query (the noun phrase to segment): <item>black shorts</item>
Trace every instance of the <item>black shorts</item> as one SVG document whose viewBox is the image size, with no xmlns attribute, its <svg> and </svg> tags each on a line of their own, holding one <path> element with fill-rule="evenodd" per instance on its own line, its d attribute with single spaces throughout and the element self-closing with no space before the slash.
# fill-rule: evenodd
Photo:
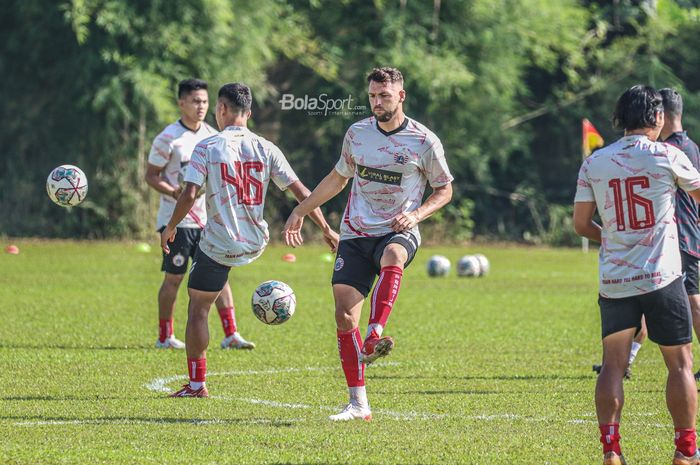
<svg viewBox="0 0 700 465">
<path fill-rule="evenodd" d="M 163 253 L 163 259 L 161 271 L 177 275 L 184 275 L 186 272 L 189 258 L 193 258 L 201 237 L 202 230 L 198 228 L 178 228 L 173 242 L 168 244 L 171 253 L 167 254 Z M 158 230 L 162 233 L 164 226 Z"/>
<path fill-rule="evenodd" d="M 660 345 L 671 346 L 686 344 L 692 342 L 692 323 L 690 309 L 682 278 L 678 278 L 670 284 L 660 289 L 641 295 L 615 299 L 599 296 L 599 300 L 603 338 L 616 332 L 631 328 L 640 328 L 642 315 L 645 316 L 649 339 Z"/>
<path fill-rule="evenodd" d="M 696 295 L 700 294 L 699 285 L 699 265 L 700 259 L 681 250 L 681 252 L 683 279 L 687 295 Z"/>
<path fill-rule="evenodd" d="M 209 257 L 197 246 L 190 273 L 188 283 L 188 288 L 201 291 L 210 292 L 218 292 L 222 290 L 228 279 L 228 275 L 231 267 L 217 263 Z"/>
<path fill-rule="evenodd" d="M 417 238 L 412 234 L 407 232 L 400 233 L 390 233 L 384 236 L 350 239 L 340 241 L 336 258 L 332 280 L 332 284 L 345 284 L 353 287 L 367 297 L 376 277 L 380 272 L 381 267 L 380 263 L 384 250 L 389 243 L 396 243 L 402 245 L 408 251 L 408 258 L 404 267 L 409 265 L 415 256 L 418 246 Z"/>
</svg>

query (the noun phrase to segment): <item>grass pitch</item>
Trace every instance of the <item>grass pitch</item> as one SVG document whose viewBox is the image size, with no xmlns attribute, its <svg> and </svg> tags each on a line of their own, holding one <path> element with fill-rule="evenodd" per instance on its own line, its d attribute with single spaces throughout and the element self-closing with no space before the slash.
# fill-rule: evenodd
<svg viewBox="0 0 700 465">
<path fill-rule="evenodd" d="M 297 263 L 282 262 L 287 247 L 270 247 L 259 261 L 230 273 L 240 332 L 259 346 L 252 352 L 222 351 L 218 347 L 223 335 L 215 309 L 210 316 L 209 399 L 170 399 L 165 396 L 186 381 L 185 353 L 153 349 L 157 334 L 156 293 L 161 281 L 159 249 L 146 254 L 127 243 L 19 241 L 20 255 L 0 254 L 0 464 L 477 464 L 587 464 L 601 462 L 593 400 L 594 377 L 590 366 L 600 358 L 599 321 L 596 300 L 597 254 L 568 250 L 505 247 L 423 248 L 405 274 L 399 298 L 385 333 L 394 336 L 397 346 L 389 358 L 367 369 L 368 392 L 374 415 L 373 422 L 331 423 L 326 419 L 345 405 L 346 391 L 337 353 L 330 279 L 333 265 L 320 259 L 325 250 L 311 245 L 296 249 Z M 633 380 L 625 383 L 627 398 L 622 425 L 623 449 L 630 465 L 670 463 L 673 431 L 664 398 L 665 369 L 657 348 L 648 341 L 635 362 Z M 256 284 L 269 279 L 285 280 L 297 291 L 297 314 L 286 324 L 271 328 L 257 321 L 250 310 L 250 296 Z M 428 278 L 424 265 L 430 254 L 441 253 L 455 263 L 461 255 L 482 252 L 491 260 L 491 274 L 484 278 L 441 278 Z M 175 319 L 175 334 L 184 339 L 187 296 L 183 285 Z M 368 307 L 364 307 L 361 328 L 364 334 Z"/>
</svg>

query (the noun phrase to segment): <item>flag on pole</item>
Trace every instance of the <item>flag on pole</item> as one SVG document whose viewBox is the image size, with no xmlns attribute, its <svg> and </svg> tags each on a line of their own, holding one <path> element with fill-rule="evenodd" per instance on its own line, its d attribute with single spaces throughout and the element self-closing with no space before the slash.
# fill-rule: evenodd
<svg viewBox="0 0 700 465">
<path fill-rule="evenodd" d="M 583 158 L 587 157 L 595 150 L 603 146 L 604 145 L 604 141 L 602 137 L 589 120 L 585 118 L 582 121 L 582 148 Z"/>
</svg>

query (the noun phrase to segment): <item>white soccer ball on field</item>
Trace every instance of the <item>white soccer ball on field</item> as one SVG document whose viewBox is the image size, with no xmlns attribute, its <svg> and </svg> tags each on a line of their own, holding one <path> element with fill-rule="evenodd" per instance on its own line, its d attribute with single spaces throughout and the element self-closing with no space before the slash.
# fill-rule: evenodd
<svg viewBox="0 0 700 465">
<path fill-rule="evenodd" d="M 461 258 L 458 262 L 457 267 L 457 272 L 458 276 L 463 277 L 476 277 L 481 276 L 481 266 L 478 258 L 472 255 L 466 255 Z"/>
<path fill-rule="evenodd" d="M 252 310 L 256 317 L 265 324 L 276 325 L 283 323 L 291 318 L 295 312 L 296 300 L 294 292 L 291 287 L 280 281 L 271 280 L 261 283 L 254 291 L 252 297 Z"/>
<path fill-rule="evenodd" d="M 486 256 L 482 254 L 475 254 L 474 256 L 476 257 L 479 262 L 480 268 L 480 276 L 484 276 L 488 274 L 490 270 L 490 263 Z"/>
<path fill-rule="evenodd" d="M 431 256 L 427 263 L 427 272 L 429 276 L 434 277 L 440 277 L 445 276 L 449 273 L 451 266 L 450 260 L 443 256 L 439 255 Z"/>
<path fill-rule="evenodd" d="M 49 198 L 58 205 L 63 207 L 76 206 L 84 200 L 87 194 L 88 188 L 88 182 L 86 177 L 81 169 L 73 165 L 62 165 L 52 170 L 47 179 L 46 187 Z"/>
</svg>

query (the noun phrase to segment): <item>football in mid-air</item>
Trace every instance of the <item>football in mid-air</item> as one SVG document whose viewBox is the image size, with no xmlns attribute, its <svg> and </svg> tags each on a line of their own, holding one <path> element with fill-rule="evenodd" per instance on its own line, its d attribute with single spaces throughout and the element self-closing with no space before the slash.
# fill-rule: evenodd
<svg viewBox="0 0 700 465">
<path fill-rule="evenodd" d="M 449 273 L 451 266 L 450 260 L 443 256 L 439 255 L 434 255 L 428 260 L 427 265 L 427 272 L 429 276 L 434 277 L 440 277 L 445 276 Z"/>
<path fill-rule="evenodd" d="M 295 294 L 291 287 L 280 281 L 271 280 L 261 283 L 254 291 L 252 297 L 252 310 L 256 317 L 265 324 L 276 325 L 283 323 L 291 318 L 295 311 L 296 301 Z"/>
<path fill-rule="evenodd" d="M 458 276 L 463 277 L 477 277 L 482 275 L 480 261 L 476 256 L 470 255 L 466 255 L 461 258 L 458 262 L 457 267 L 457 272 Z"/>
<path fill-rule="evenodd" d="M 58 205 L 64 207 L 76 206 L 84 200 L 87 194 L 88 188 L 87 178 L 81 169 L 72 165 L 62 165 L 52 170 L 47 179 L 46 187 L 49 198 Z"/>
</svg>

